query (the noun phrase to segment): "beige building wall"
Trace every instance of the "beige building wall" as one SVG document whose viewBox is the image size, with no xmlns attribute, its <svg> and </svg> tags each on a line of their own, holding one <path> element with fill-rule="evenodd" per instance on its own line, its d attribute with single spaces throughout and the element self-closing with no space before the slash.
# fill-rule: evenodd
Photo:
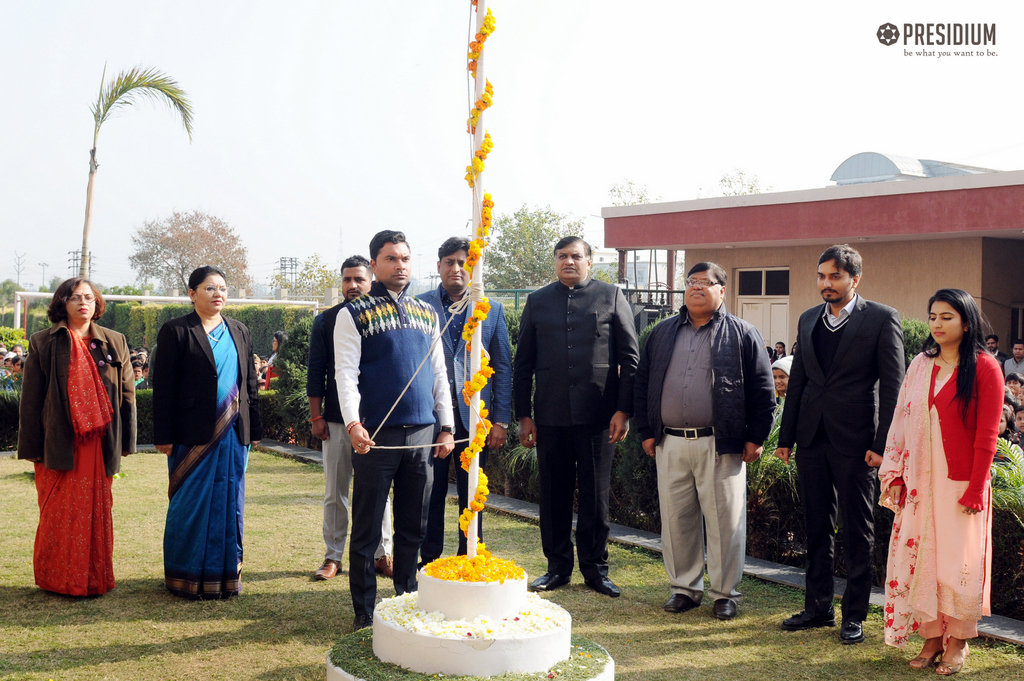
<svg viewBox="0 0 1024 681">
<path fill-rule="evenodd" d="M 982 296 L 982 273 L 983 251 L 983 240 L 980 236 L 971 238 L 889 242 L 872 242 L 852 244 L 863 256 L 864 268 L 858 291 L 866 298 L 894 307 L 902 316 L 927 320 L 927 300 L 938 289 L 948 287 L 964 289 L 977 298 Z M 746 268 L 788 267 L 790 271 L 789 328 L 790 345 L 796 340 L 799 317 L 805 310 L 822 302 L 816 284 L 817 260 L 828 244 L 811 246 L 697 249 L 686 249 L 683 273 L 698 261 L 714 261 L 724 267 L 729 275 L 726 303 L 730 312 L 737 311 L 736 270 Z M 1005 282 L 1006 291 L 1024 292 L 1024 257 L 1019 257 L 1016 262 L 1023 264 L 1016 269 L 1019 282 Z M 984 239 L 999 242 L 991 248 L 1002 255 L 1001 245 L 1007 240 Z M 1024 256 L 1024 242 L 1013 242 L 1020 246 L 1020 255 Z M 1005 327 L 1009 328 L 1009 315 L 1007 311 Z"/>
<path fill-rule="evenodd" d="M 1024 307 L 1024 242 L 1013 239 L 984 238 L 983 243 L 983 250 L 981 271 L 982 281 L 982 310 L 993 327 L 993 332 L 999 336 L 1002 351 L 1009 354 L 1011 349 L 1011 344 L 1018 331 L 1011 329 L 1011 310 L 1015 307 L 1019 308 Z"/>
</svg>

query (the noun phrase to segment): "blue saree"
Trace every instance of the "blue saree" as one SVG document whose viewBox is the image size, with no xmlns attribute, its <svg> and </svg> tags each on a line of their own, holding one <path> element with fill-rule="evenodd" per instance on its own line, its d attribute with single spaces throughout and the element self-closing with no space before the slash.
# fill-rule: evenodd
<svg viewBox="0 0 1024 681">
<path fill-rule="evenodd" d="M 242 547 L 245 474 L 248 452 L 240 442 L 234 427 L 238 414 L 239 375 L 238 352 L 224 322 L 209 335 L 218 376 L 217 393 L 218 416 L 212 442 L 196 446 L 176 445 L 169 459 L 169 502 L 164 539 L 165 584 L 172 593 L 191 599 L 213 599 L 230 597 L 239 593 Z"/>
</svg>

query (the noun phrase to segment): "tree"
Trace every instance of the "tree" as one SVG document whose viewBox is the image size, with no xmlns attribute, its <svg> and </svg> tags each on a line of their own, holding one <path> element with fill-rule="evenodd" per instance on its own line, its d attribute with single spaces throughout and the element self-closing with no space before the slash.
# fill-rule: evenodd
<svg viewBox="0 0 1024 681">
<path fill-rule="evenodd" d="M 6 326 L 6 315 L 8 306 L 12 306 L 14 301 L 16 292 L 24 290 L 14 279 L 7 279 L 0 283 L 0 326 Z M 11 325 L 13 325 L 13 314 L 12 319 Z"/>
<path fill-rule="evenodd" d="M 167 219 L 144 222 L 130 237 L 134 251 L 128 260 L 141 281 L 157 281 L 166 289 L 187 290 L 188 277 L 194 269 L 203 265 L 214 265 L 224 270 L 230 287 L 250 288 L 247 268 L 247 250 L 241 243 L 240 238 L 226 221 L 197 210 L 190 213 L 173 212 Z"/>
<path fill-rule="evenodd" d="M 725 174 L 719 181 L 718 185 L 719 189 L 717 195 L 720 196 L 732 196 L 754 194 L 759 194 L 763 191 L 772 191 L 772 186 L 762 188 L 757 177 L 753 175 L 748 174 L 740 170 L 736 169 Z M 698 192 L 698 198 L 704 198 L 708 196 L 702 187 Z"/>
<path fill-rule="evenodd" d="M 140 287 L 129 285 L 116 285 L 118 286 L 104 287 L 101 292 L 105 295 L 125 295 L 142 296 L 144 293 L 144 289 Z"/>
<path fill-rule="evenodd" d="M 95 177 L 99 166 L 96 151 L 98 136 L 102 124 L 116 112 L 133 105 L 143 96 L 164 101 L 172 108 L 178 112 L 191 142 L 192 138 L 192 111 L 191 104 L 186 94 L 173 79 L 153 69 L 134 68 L 128 71 L 123 71 L 109 83 L 104 83 L 106 66 L 104 67 L 100 90 L 96 104 L 91 108 L 94 118 L 94 139 L 90 153 L 89 174 L 81 254 L 80 277 L 88 278 L 90 270 L 90 235 L 92 219 L 92 205 Z"/>
<path fill-rule="evenodd" d="M 60 285 L 67 277 L 58 276 L 54 275 L 51 279 L 48 285 L 45 290 L 49 292 L 55 292 Z M 43 291 L 42 287 L 40 290 Z"/>
<path fill-rule="evenodd" d="M 279 272 L 272 277 L 269 284 L 273 288 L 288 289 L 291 296 L 296 297 L 322 297 L 328 288 L 341 288 L 342 284 L 340 270 L 334 270 L 327 266 L 319 254 L 313 254 L 304 263 L 294 282 L 291 281 Z"/>
<path fill-rule="evenodd" d="M 639 185 L 628 179 L 624 179 L 621 183 L 613 185 L 609 191 L 612 201 L 612 206 L 620 206 L 644 204 L 652 203 L 652 199 L 649 194 L 647 187 L 643 185 Z M 653 201 L 661 201 L 661 196 L 653 197 Z"/>
<path fill-rule="evenodd" d="M 550 206 L 530 211 L 525 204 L 512 215 L 495 216 L 491 230 L 490 246 L 485 252 L 486 284 L 489 289 L 518 289 L 536 287 L 550 283 L 554 277 L 553 247 L 562 237 L 572 235 L 583 235 L 583 220 L 567 220 L 567 216 L 552 211 Z"/>
</svg>

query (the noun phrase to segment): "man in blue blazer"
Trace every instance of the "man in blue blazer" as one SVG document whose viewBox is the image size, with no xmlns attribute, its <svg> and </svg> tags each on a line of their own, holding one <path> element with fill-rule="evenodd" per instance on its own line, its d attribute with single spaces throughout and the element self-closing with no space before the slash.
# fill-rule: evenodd
<svg viewBox="0 0 1024 681">
<path fill-rule="evenodd" d="M 437 289 L 420 295 L 420 299 L 432 305 L 437 312 L 441 328 L 448 327 L 441 335 L 455 415 L 455 440 L 461 440 L 469 437 L 470 410 L 462 396 L 463 383 L 471 378 L 468 346 L 462 335 L 466 318 L 473 313 L 468 309 L 453 317 L 448 308 L 468 295 L 470 275 L 465 269 L 470 242 L 464 237 L 452 237 L 445 241 L 438 250 L 438 270 L 441 282 Z M 493 301 L 488 316 L 477 332 L 482 332 L 482 347 L 487 351 L 494 374 L 481 393 L 481 398 L 487 409 L 493 426 L 479 460 L 481 469 L 486 465 L 488 450 L 500 448 L 506 442 L 511 402 L 511 359 L 508 332 L 501 302 Z M 421 546 L 421 564 L 426 564 L 440 557 L 443 549 L 444 513 L 448 487 L 449 461 L 455 460 L 460 515 L 468 503 L 468 473 L 461 468 L 458 456 L 444 458 L 432 457 L 433 479 L 426 534 Z M 467 554 L 467 538 L 460 530 L 458 534 L 458 554 Z M 483 542 L 481 516 L 477 514 L 478 538 Z M 459 443 L 455 453 L 460 453 L 467 445 Z"/>
</svg>

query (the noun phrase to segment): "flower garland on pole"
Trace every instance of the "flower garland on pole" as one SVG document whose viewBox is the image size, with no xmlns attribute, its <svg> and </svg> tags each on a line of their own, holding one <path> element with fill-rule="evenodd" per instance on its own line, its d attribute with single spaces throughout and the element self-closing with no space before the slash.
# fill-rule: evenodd
<svg viewBox="0 0 1024 681">
<path fill-rule="evenodd" d="M 502 581 L 506 578 L 519 579 L 526 573 L 513 562 L 493 557 L 478 540 L 476 515 L 483 510 L 489 492 L 487 476 L 479 469 L 479 455 L 485 445 L 491 426 L 485 406 L 480 398 L 480 392 L 494 372 L 482 344 L 482 336 L 476 332 L 490 310 L 489 300 L 483 296 L 483 259 L 492 222 L 494 202 L 490 194 L 483 192 L 481 176 L 485 168 L 485 162 L 494 145 L 490 135 L 479 125 L 485 110 L 493 104 L 494 87 L 483 77 L 484 45 L 496 26 L 494 15 L 486 7 L 486 0 L 470 0 L 476 11 L 476 32 L 469 44 L 467 69 L 474 80 L 474 95 L 466 130 L 472 137 L 472 153 L 465 178 L 473 193 L 473 215 L 474 237 L 471 242 L 465 268 L 472 275 L 468 301 L 473 311 L 464 324 L 463 337 L 468 346 L 471 379 L 464 383 L 462 395 L 470 410 L 469 430 L 474 436 L 460 455 L 460 464 L 468 473 L 468 489 L 473 491 L 468 506 L 459 518 L 460 529 L 467 537 L 467 555 L 439 559 L 426 566 L 425 572 L 433 577 L 463 581 Z"/>
<path fill-rule="evenodd" d="M 463 467 L 468 473 L 467 487 L 473 496 L 459 520 L 461 531 L 467 535 L 467 556 L 472 560 L 478 552 L 488 557 L 485 546 L 478 543 L 476 516 L 483 508 L 488 494 L 487 479 L 479 467 L 479 454 L 485 444 L 491 425 L 487 418 L 487 411 L 480 397 L 480 392 L 493 372 L 486 360 L 478 327 L 486 317 L 490 308 L 488 299 L 483 296 L 483 259 L 491 222 L 492 197 L 484 192 L 480 176 L 484 171 L 486 159 L 493 148 L 491 137 L 480 125 L 484 111 L 493 104 L 493 87 L 484 76 L 484 44 L 496 28 L 495 17 L 486 6 L 486 0 L 475 0 L 478 30 L 469 45 L 467 68 L 475 82 L 473 104 L 468 122 L 468 131 L 473 137 L 471 164 L 467 168 L 467 182 L 473 191 L 473 221 L 475 238 L 471 242 L 466 267 L 471 273 L 471 304 L 474 310 L 464 326 L 463 337 L 469 347 L 471 379 L 464 386 L 463 395 L 470 408 L 470 432 L 474 434 L 469 444 L 459 457 Z"/>
</svg>

